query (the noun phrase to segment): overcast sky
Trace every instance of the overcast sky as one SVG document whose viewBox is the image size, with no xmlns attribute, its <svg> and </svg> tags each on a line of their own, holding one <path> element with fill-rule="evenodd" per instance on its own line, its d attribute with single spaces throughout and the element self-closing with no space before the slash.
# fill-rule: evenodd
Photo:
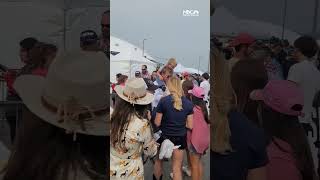
<svg viewBox="0 0 320 180">
<path fill-rule="evenodd" d="M 243 0 L 239 1 L 231 0 L 214 0 L 218 6 L 223 6 L 230 10 L 233 14 L 240 18 L 257 20 L 261 21 L 270 22 L 276 25 L 282 25 L 283 21 L 284 10 L 285 0 L 270 0 L 266 1 L 256 0 Z M 286 28 L 292 30 L 301 34 L 307 34 L 312 32 L 313 20 L 315 9 L 315 4 L 316 0 L 287 0 L 287 12 L 285 24 Z M 318 10 L 317 31 L 319 33 L 320 25 L 320 13 Z"/>
<path fill-rule="evenodd" d="M 142 43 L 144 38 L 149 39 L 145 41 L 145 50 L 154 58 L 161 62 L 165 62 L 164 58 L 174 57 L 185 66 L 198 69 L 199 59 L 200 56 L 200 70 L 207 71 L 208 69 L 209 45 L 210 47 L 209 39 L 210 31 L 209 0 L 152 0 L 113 0 L 111 3 L 111 35 L 127 41 L 137 46 L 142 48 Z M 197 10 L 200 12 L 200 16 L 196 17 L 184 17 L 181 12 L 186 9 Z"/>
</svg>

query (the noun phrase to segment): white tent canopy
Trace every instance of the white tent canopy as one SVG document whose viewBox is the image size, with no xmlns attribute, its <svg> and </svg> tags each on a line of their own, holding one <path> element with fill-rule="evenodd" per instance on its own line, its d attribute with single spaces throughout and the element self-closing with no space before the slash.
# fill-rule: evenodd
<svg viewBox="0 0 320 180">
<path fill-rule="evenodd" d="M 141 49 L 134 45 L 126 41 L 120 39 L 113 36 L 111 36 L 110 41 L 110 53 L 111 51 L 110 60 L 110 81 L 112 82 L 116 82 L 115 77 L 117 73 L 119 73 L 124 74 L 129 76 L 129 78 L 134 76 L 135 71 L 141 71 L 141 65 L 147 65 L 148 67 L 148 71 L 151 72 L 155 70 L 157 66 L 157 62 L 156 64 L 155 61 L 149 54 L 145 52 L 143 58 L 143 52 Z"/>
<path fill-rule="evenodd" d="M 234 36 L 242 32 L 246 32 L 256 37 L 261 38 L 268 38 L 272 36 L 281 37 L 282 35 L 282 27 L 277 25 L 261 21 L 241 19 L 233 15 L 229 10 L 222 6 L 216 9 L 215 13 L 211 19 L 211 30 L 213 34 L 217 35 L 221 35 Z M 299 34 L 288 29 L 285 29 L 284 34 L 284 38 L 285 38 L 292 42 L 300 36 Z"/>
<path fill-rule="evenodd" d="M 181 73 L 185 72 L 185 68 L 182 64 L 178 63 L 180 64 L 177 64 L 176 68 L 174 70 L 175 73 Z"/>
<path fill-rule="evenodd" d="M 174 70 L 175 73 L 180 73 L 187 72 L 191 74 L 201 74 L 199 75 L 203 74 L 203 72 L 199 70 L 192 68 L 188 68 L 179 63 L 175 69 Z"/>
<path fill-rule="evenodd" d="M 201 71 L 193 68 L 185 68 L 185 71 L 191 74 L 198 74 L 202 75 L 204 72 Z"/>
<path fill-rule="evenodd" d="M 80 33 L 85 30 L 93 30 L 100 34 L 100 21 L 102 13 L 109 8 L 109 0 L 94 0 L 90 1 L 80 0 L 59 0 L 55 1 L 43 0 L 29 0 L 19 1 L 0 0 L 0 22 L 7 22 L 1 28 L 1 33 L 0 37 L 3 43 L 0 44 L 1 54 L 1 63 L 11 68 L 17 68 L 21 67 L 18 55 L 19 49 L 19 41 L 27 37 L 34 37 L 41 41 L 45 42 L 52 43 L 58 46 L 60 52 L 66 50 L 71 50 L 80 49 Z M 10 22 L 8 19 L 10 16 Z"/>
</svg>

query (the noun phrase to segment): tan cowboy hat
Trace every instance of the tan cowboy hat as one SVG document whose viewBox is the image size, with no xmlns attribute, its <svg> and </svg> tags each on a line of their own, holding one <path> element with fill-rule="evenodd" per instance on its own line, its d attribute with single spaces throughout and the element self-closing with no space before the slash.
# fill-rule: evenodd
<svg viewBox="0 0 320 180">
<path fill-rule="evenodd" d="M 119 86 L 119 85 L 115 87 L 115 90 L 119 97 L 124 100 L 131 103 L 132 104 L 145 105 L 149 104 L 153 101 L 154 97 L 152 94 L 147 91 L 147 87 L 143 78 L 130 78 L 132 79 L 128 79 L 124 87 Z"/>
<path fill-rule="evenodd" d="M 107 85 L 108 81 L 107 57 L 101 52 L 89 52 L 79 51 L 72 52 L 64 53 L 53 62 L 50 67 L 46 78 L 32 75 L 26 75 L 18 77 L 14 83 L 14 87 L 28 109 L 43 120 L 55 126 L 65 129 L 69 133 L 78 133 L 99 136 L 106 136 L 110 134 L 110 126 L 106 125 L 110 109 Z"/>
</svg>

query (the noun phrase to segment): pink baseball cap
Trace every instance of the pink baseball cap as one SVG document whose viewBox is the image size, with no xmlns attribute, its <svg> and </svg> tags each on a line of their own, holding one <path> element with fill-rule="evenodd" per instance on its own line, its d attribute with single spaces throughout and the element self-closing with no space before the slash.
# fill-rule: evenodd
<svg viewBox="0 0 320 180">
<path fill-rule="evenodd" d="M 295 105 L 299 105 L 303 106 L 304 104 L 303 93 L 301 89 L 293 82 L 285 80 L 272 80 L 266 85 L 264 89 L 260 90 L 255 90 L 250 94 L 250 98 L 253 100 L 260 100 L 262 101 L 268 106 L 274 110 L 283 114 L 294 116 L 303 116 L 302 109 L 297 111 L 292 108 Z"/>
<path fill-rule="evenodd" d="M 246 33 L 240 33 L 230 44 L 230 46 L 235 47 L 233 46 L 237 46 L 241 44 L 245 44 L 250 45 L 254 43 L 255 42 L 255 38 L 250 35 Z"/>
<path fill-rule="evenodd" d="M 198 98 L 203 99 L 205 95 L 204 89 L 200 87 L 196 86 L 194 86 L 193 89 L 188 91 L 188 93 L 189 93 Z"/>
</svg>

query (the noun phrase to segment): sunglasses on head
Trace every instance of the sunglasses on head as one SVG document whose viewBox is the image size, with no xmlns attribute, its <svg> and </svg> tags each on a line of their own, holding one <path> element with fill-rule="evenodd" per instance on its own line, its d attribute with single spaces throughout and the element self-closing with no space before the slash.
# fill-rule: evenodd
<svg viewBox="0 0 320 180">
<path fill-rule="evenodd" d="M 101 24 L 101 27 L 106 28 L 110 28 L 110 24 Z"/>
</svg>

